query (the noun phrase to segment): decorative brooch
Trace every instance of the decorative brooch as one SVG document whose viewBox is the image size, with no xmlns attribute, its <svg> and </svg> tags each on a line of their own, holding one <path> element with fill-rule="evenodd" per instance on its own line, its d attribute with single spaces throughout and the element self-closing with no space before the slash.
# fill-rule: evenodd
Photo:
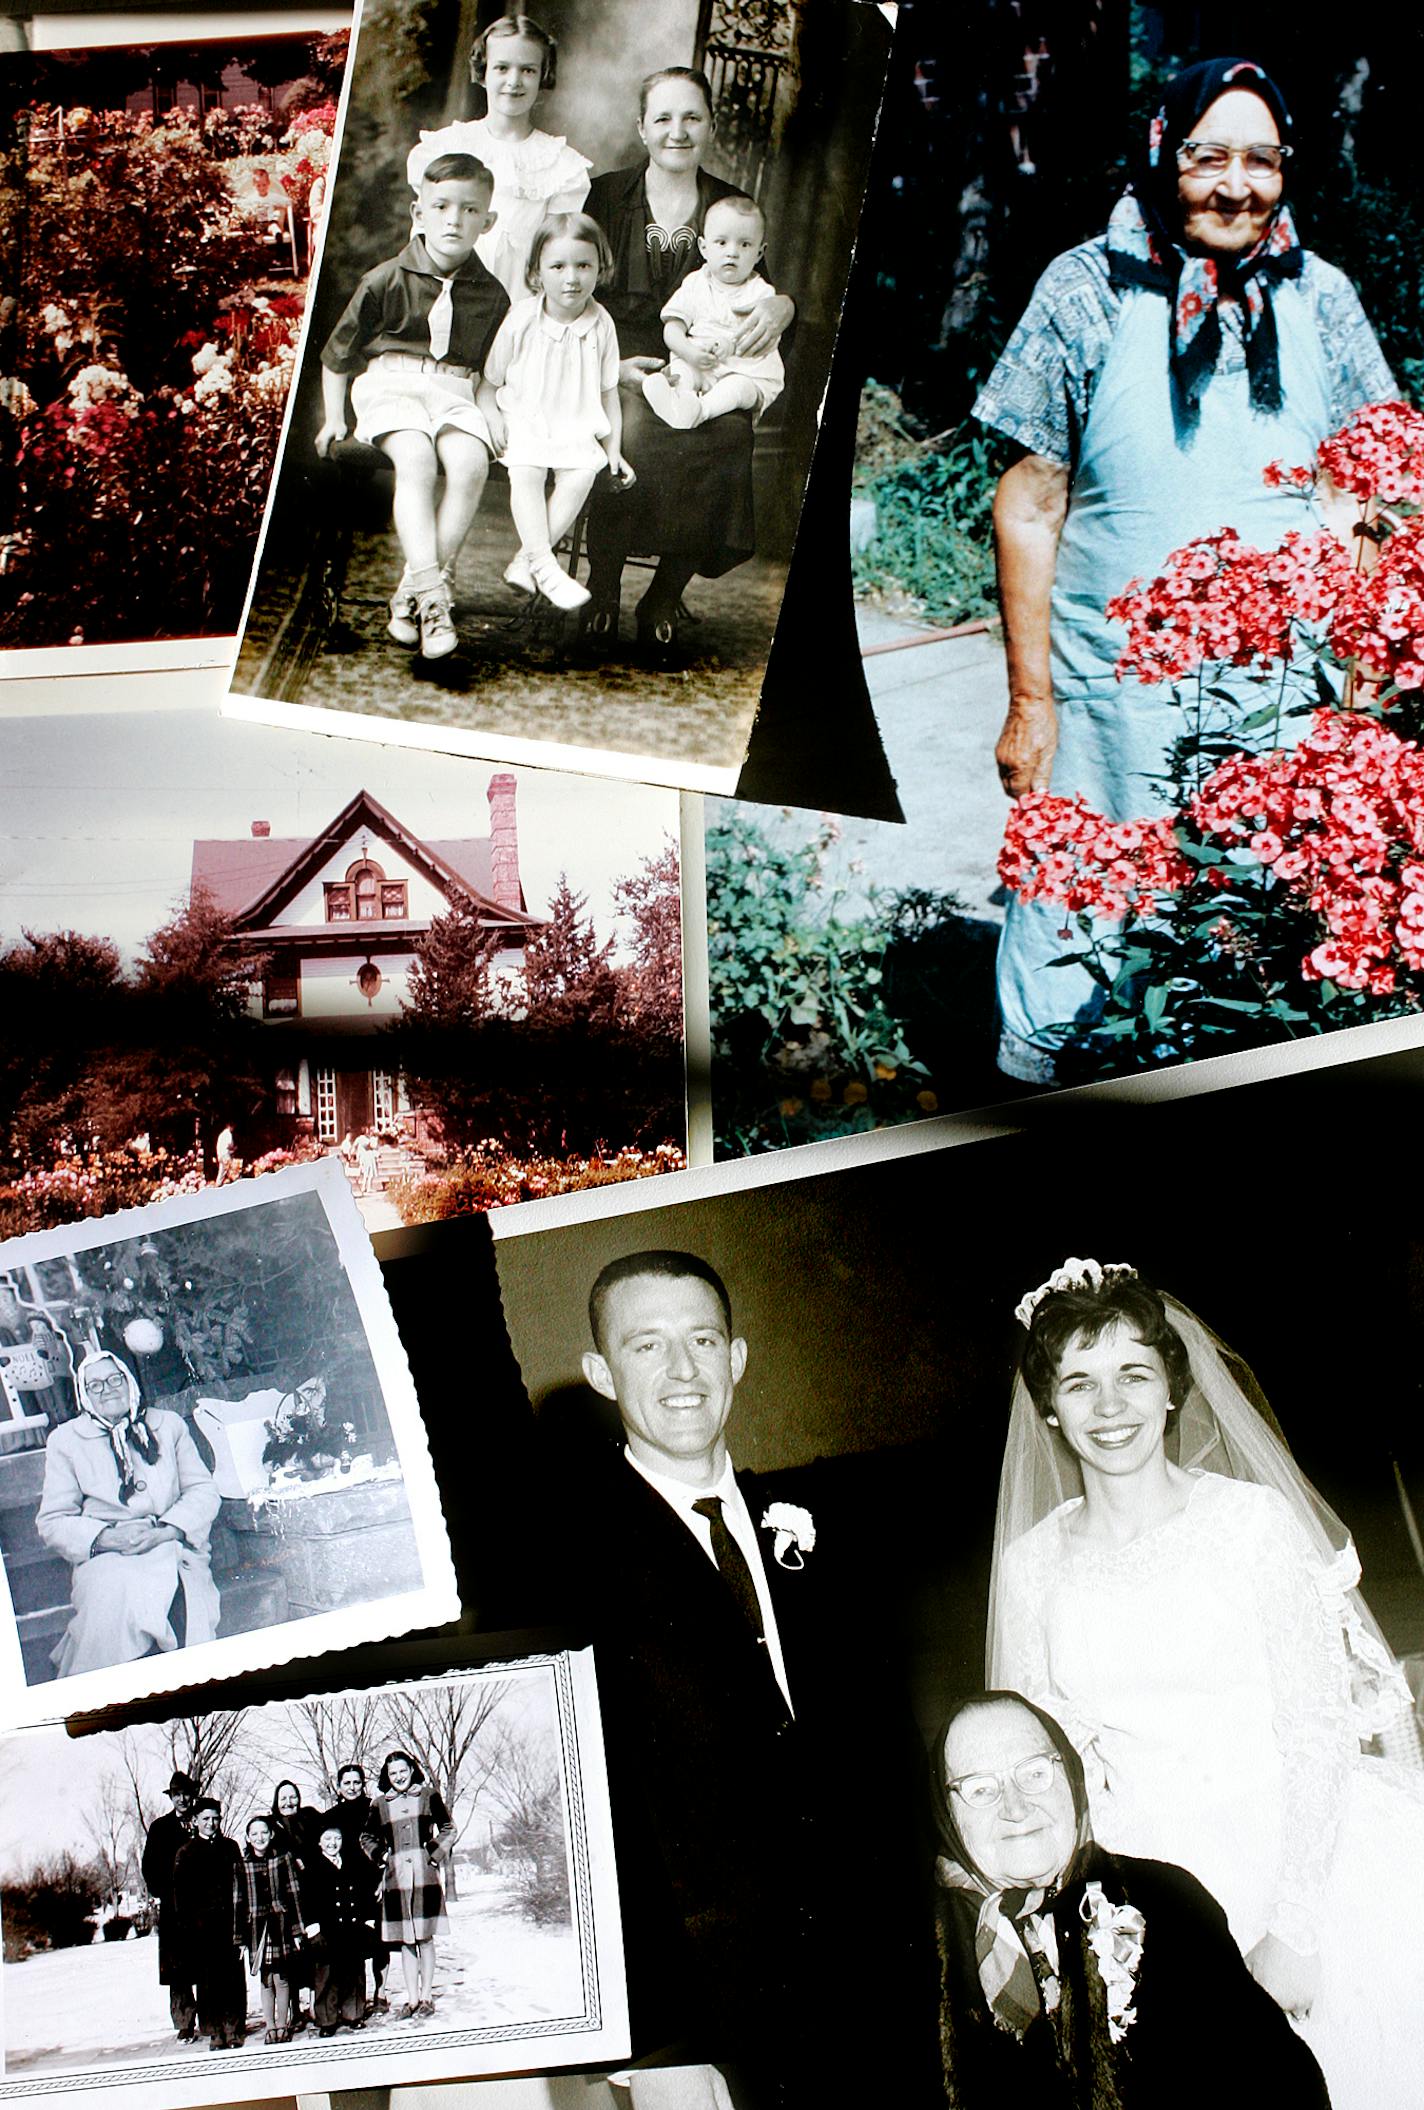
<svg viewBox="0 0 1424 2110">
<path fill-rule="evenodd" d="M 1104 1895 L 1100 1882 L 1087 1883 L 1079 1908 L 1105 1991 L 1110 2039 L 1119 2043 L 1137 2017 L 1132 2003 L 1145 1940 L 1145 1918 L 1139 1909 L 1127 1904 L 1113 1906 Z"/>
<path fill-rule="evenodd" d="M 776 1501 L 767 1507 L 761 1520 L 761 1528 L 775 1532 L 773 1552 L 778 1565 L 788 1569 L 800 1569 L 805 1565 L 803 1556 L 813 1550 L 816 1542 L 816 1529 L 810 1512 L 801 1506 Z"/>
<path fill-rule="evenodd" d="M 1068 1258 L 1047 1280 L 1025 1295 L 1015 1309 L 1015 1318 L 1027 1329 L 1040 1303 L 1051 1293 L 1064 1291 L 1099 1290 L 1108 1282 L 1136 1278 L 1137 1270 L 1129 1264 L 1102 1264 L 1093 1259 Z"/>
</svg>

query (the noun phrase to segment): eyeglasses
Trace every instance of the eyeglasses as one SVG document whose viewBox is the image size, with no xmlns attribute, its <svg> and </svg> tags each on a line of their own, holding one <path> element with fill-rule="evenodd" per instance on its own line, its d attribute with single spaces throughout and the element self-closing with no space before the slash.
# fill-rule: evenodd
<svg viewBox="0 0 1424 2110">
<path fill-rule="evenodd" d="M 1185 173 L 1216 176 L 1225 174 L 1234 161 L 1240 161 L 1247 177 L 1264 177 L 1280 174 L 1293 152 L 1292 146 L 1262 143 L 1235 149 L 1223 143 L 1207 140 L 1186 140 L 1177 149 L 1178 167 Z"/>
<path fill-rule="evenodd" d="M 119 1373 L 109 1377 L 91 1378 L 85 1380 L 86 1390 L 93 1393 L 111 1393 L 128 1392 L 128 1380 Z"/>
<path fill-rule="evenodd" d="M 1032 1800 L 1047 1794 L 1054 1781 L 1056 1768 L 1064 1764 L 1061 1754 L 1045 1752 L 1027 1758 L 1011 1769 L 1007 1775 L 1021 1795 Z M 948 1786 L 971 1809 L 982 1812 L 998 1807 L 1004 1793 L 1005 1777 L 989 1773 L 975 1773 L 948 1782 Z"/>
</svg>

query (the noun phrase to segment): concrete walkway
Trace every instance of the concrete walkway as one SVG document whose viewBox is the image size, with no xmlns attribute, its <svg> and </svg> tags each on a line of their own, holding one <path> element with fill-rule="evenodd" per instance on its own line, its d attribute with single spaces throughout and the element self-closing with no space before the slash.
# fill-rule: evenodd
<svg viewBox="0 0 1424 2110">
<path fill-rule="evenodd" d="M 357 1205 L 368 1233 L 372 1234 L 389 1230 L 401 1228 L 403 1221 L 393 1203 L 388 1200 L 383 1193 L 376 1192 L 365 1195 L 356 1194 Z"/>
</svg>

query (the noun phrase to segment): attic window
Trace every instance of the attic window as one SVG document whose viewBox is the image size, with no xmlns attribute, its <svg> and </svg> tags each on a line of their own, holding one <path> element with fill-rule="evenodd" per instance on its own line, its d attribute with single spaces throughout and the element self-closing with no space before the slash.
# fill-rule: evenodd
<svg viewBox="0 0 1424 2110">
<path fill-rule="evenodd" d="M 403 881 L 386 881 L 382 868 L 371 859 L 361 859 L 349 868 L 344 881 L 325 884 L 326 921 L 330 922 L 360 920 L 404 919 L 407 915 L 407 884 Z"/>
</svg>

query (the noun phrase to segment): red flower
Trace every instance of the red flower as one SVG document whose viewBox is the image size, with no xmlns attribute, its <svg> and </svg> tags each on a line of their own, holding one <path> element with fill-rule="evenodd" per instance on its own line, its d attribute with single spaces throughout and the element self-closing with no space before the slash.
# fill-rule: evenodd
<svg viewBox="0 0 1424 2110">
<path fill-rule="evenodd" d="M 1318 451 L 1319 464 L 1338 488 L 1362 499 L 1378 498 L 1389 504 L 1424 504 L 1424 413 L 1401 401 L 1370 404 L 1355 413 L 1342 428 L 1322 443 Z"/>
<path fill-rule="evenodd" d="M 1206 663 L 1246 666 L 1290 659 L 1296 647 L 1296 625 L 1319 622 L 1330 614 L 1352 577 L 1348 554 L 1329 532 L 1289 532 L 1278 549 L 1264 553 L 1246 544 L 1229 528 L 1173 551 L 1161 575 L 1146 583 L 1136 580 L 1106 604 L 1108 618 L 1126 624 L 1129 641 L 1117 664 L 1119 679 L 1134 673 L 1143 684 L 1180 680 Z"/>
<path fill-rule="evenodd" d="M 1110 920 L 1120 920 L 1130 912 L 1152 914 L 1159 896 L 1183 887 L 1193 870 L 1180 853 L 1170 817 L 1113 822 L 1094 812 L 1084 799 L 1037 792 L 1024 795 L 1011 811 L 998 864 L 999 876 L 1024 900 L 1044 899 L 1075 911 L 1089 911 Z"/>
</svg>

